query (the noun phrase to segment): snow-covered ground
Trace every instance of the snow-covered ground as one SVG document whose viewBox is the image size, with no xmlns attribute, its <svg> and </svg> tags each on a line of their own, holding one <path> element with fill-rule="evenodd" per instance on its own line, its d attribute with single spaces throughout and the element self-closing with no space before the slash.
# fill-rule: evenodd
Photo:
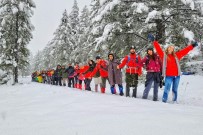
<svg viewBox="0 0 203 135">
<path fill-rule="evenodd" d="M 174 104 L 170 103 L 171 96 L 169 99 L 169 103 L 161 103 L 161 97 L 163 92 L 160 88 L 159 95 L 159 101 L 155 102 L 151 100 L 152 96 L 152 89 L 150 92 L 149 100 L 145 100 L 141 99 L 144 85 L 140 85 L 138 88 L 138 98 L 128 98 L 110 94 L 107 88 L 107 94 L 94 93 L 96 92 L 82 91 L 65 87 L 53 86 L 44 84 L 32 83 L 30 82 L 30 78 L 25 78 L 21 81 L 24 83 L 14 86 L 0 86 L 0 135 L 137 135 L 135 134 L 144 135 L 203 135 L 203 76 L 182 76 L 179 88 L 179 104 Z"/>
</svg>

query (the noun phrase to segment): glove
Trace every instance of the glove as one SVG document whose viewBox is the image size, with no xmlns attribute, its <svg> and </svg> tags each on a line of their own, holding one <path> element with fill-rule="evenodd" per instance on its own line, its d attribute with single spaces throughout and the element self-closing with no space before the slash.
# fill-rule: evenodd
<svg viewBox="0 0 203 135">
<path fill-rule="evenodd" d="M 193 47 L 197 47 L 198 45 L 198 44 L 195 40 L 192 44 Z"/>
<path fill-rule="evenodd" d="M 155 38 L 151 33 L 149 34 L 148 35 L 148 39 L 153 42 L 155 39 Z"/>
</svg>

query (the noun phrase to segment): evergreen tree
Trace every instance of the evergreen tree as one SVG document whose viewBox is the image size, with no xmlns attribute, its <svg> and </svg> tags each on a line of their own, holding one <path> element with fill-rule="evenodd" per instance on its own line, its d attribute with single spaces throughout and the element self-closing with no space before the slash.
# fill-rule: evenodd
<svg viewBox="0 0 203 135">
<path fill-rule="evenodd" d="M 72 10 L 69 16 L 70 18 L 70 23 L 72 32 L 71 33 L 71 37 L 70 39 L 72 43 L 71 48 L 69 49 L 71 52 L 76 49 L 78 45 L 79 33 L 79 8 L 77 2 L 77 0 L 74 0 L 74 4 L 72 8 Z M 74 62 L 74 58 L 69 56 L 70 61 L 73 62 Z"/>
<path fill-rule="evenodd" d="M 26 46 L 30 41 L 32 37 L 31 31 L 32 32 L 34 28 L 30 21 L 30 17 L 32 17 L 33 13 L 32 8 L 35 8 L 35 3 L 31 0 L 23 1 L 25 0 L 1 0 L 0 3 L 0 12 L 1 20 L 0 18 L 1 27 L 0 31 L 1 35 L 0 40 L 0 48 L 1 52 L 0 53 L 1 54 L 0 58 L 1 60 L 0 67 L 5 70 L 12 72 L 12 73 L 14 77 L 14 83 L 18 83 L 18 73 L 19 69 L 24 67 L 24 66 L 28 64 L 27 57 L 29 56 L 29 52 Z"/>
<path fill-rule="evenodd" d="M 86 5 L 81 12 L 79 27 L 78 32 L 78 36 L 79 36 L 78 40 L 78 44 L 75 50 L 74 49 L 71 56 L 73 56 L 75 60 L 75 61 L 80 62 L 85 62 L 88 58 L 88 54 L 89 54 L 87 46 L 87 40 L 89 33 L 88 33 L 90 21 L 89 15 L 89 11 L 87 7 Z"/>
<path fill-rule="evenodd" d="M 54 34 L 55 36 L 55 48 L 56 46 L 55 51 L 55 57 L 59 63 L 60 64 L 64 64 L 68 61 L 70 61 L 69 58 L 71 53 L 73 49 L 73 43 L 71 37 L 72 39 L 71 34 L 72 36 L 72 30 L 66 10 L 65 10 L 63 14 L 63 16 L 61 20 L 61 22 L 58 28 Z"/>
</svg>

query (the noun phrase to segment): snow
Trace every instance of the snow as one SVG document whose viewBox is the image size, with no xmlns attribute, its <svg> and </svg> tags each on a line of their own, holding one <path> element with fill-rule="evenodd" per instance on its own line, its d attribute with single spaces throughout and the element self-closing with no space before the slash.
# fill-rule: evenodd
<svg viewBox="0 0 203 135">
<path fill-rule="evenodd" d="M 100 4 L 102 5 L 107 1 L 109 0 L 100 0 Z"/>
<path fill-rule="evenodd" d="M 191 9 L 194 10 L 194 5 L 195 7 L 194 2 L 193 0 L 181 0 L 185 5 L 189 4 Z"/>
<path fill-rule="evenodd" d="M 200 47 L 196 47 L 191 51 L 190 51 L 188 55 L 191 57 L 197 56 L 200 55 Z"/>
<path fill-rule="evenodd" d="M 25 6 L 23 2 L 20 2 L 19 6 L 19 10 L 22 11 L 23 11 Z"/>
<path fill-rule="evenodd" d="M 109 38 L 109 34 L 112 29 L 113 29 L 114 25 L 115 24 L 107 24 L 104 29 L 103 35 L 100 37 L 96 39 L 97 44 L 95 48 L 97 51 L 98 46 L 103 42 L 106 41 L 107 38 Z"/>
<path fill-rule="evenodd" d="M 101 21 L 104 15 L 109 13 L 114 7 L 116 5 L 121 1 L 119 0 L 114 0 L 111 2 L 107 3 L 107 5 L 104 5 L 103 8 L 102 8 L 97 12 L 99 13 L 96 17 L 92 19 L 92 23 L 93 22 L 97 21 L 95 22 L 100 21 Z M 104 1 L 100 1 L 102 2 L 106 3 L 105 2 L 108 0 L 102 0 Z"/>
<path fill-rule="evenodd" d="M 150 19 L 155 18 L 158 13 L 158 11 L 154 10 L 150 12 L 149 12 L 148 16 L 145 21 L 145 23 L 148 23 Z"/>
<path fill-rule="evenodd" d="M 143 11 L 148 11 L 148 7 L 143 3 L 136 3 L 136 2 L 132 4 L 132 7 L 135 7 L 137 9 L 135 11 L 138 13 L 143 13 Z"/>
<path fill-rule="evenodd" d="M 172 15 L 170 13 L 170 9 L 166 9 L 168 8 L 164 9 L 163 14 L 167 16 L 168 16 Z"/>
<path fill-rule="evenodd" d="M 179 104 L 163 103 L 160 101 L 157 102 L 151 101 L 152 95 L 152 89 L 150 92 L 149 100 L 143 100 L 141 97 L 143 90 L 143 85 L 138 86 L 138 98 L 128 98 L 109 94 L 109 87 L 107 90 L 108 94 L 94 93 L 96 92 L 82 91 L 65 87 L 53 86 L 44 84 L 30 83 L 30 78 L 24 78 L 20 85 L 10 86 L 0 86 L 0 134 L 3 135 L 69 135 L 132 135 L 138 134 L 143 135 L 149 135 L 153 134 L 160 135 L 170 135 L 174 134 L 181 135 L 203 135 L 203 85 L 200 84 L 203 82 L 203 76 L 182 76 L 181 79 L 179 89 Z M 164 90 L 159 89 L 159 100 L 161 100 L 161 96 Z"/>
<path fill-rule="evenodd" d="M 194 39 L 194 33 L 193 32 L 186 29 L 183 30 L 184 36 L 186 38 L 190 40 L 188 41 L 193 41 Z"/>
</svg>

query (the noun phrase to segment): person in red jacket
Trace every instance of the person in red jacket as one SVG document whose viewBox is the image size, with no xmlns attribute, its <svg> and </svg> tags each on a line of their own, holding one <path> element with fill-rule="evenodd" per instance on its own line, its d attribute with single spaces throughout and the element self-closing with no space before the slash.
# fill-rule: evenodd
<svg viewBox="0 0 203 135">
<path fill-rule="evenodd" d="M 92 78 L 97 72 L 98 70 L 100 73 L 101 79 L 102 81 L 100 87 L 101 85 L 101 93 L 105 93 L 106 84 L 106 80 L 108 80 L 108 74 L 107 61 L 106 61 L 102 59 L 98 56 L 96 58 L 97 63 L 96 66 L 93 71 L 91 75 Z"/>
<path fill-rule="evenodd" d="M 126 65 L 127 66 L 126 71 L 126 97 L 130 96 L 130 87 L 134 87 L 133 90 L 133 95 L 132 95 L 135 99 L 137 95 L 137 88 L 138 80 L 138 76 L 142 74 L 142 69 L 139 64 L 139 63 L 141 60 L 140 56 L 135 53 L 135 46 L 132 46 L 130 49 L 130 55 L 125 56 L 121 64 L 117 66 L 117 69 L 121 69 L 122 68 Z"/>
<path fill-rule="evenodd" d="M 90 82 L 91 84 L 92 78 L 90 76 L 96 65 L 96 64 L 93 60 L 89 60 L 88 62 L 87 69 L 84 73 L 85 79 L 84 83 L 85 81 L 85 90 L 91 91 Z"/>
<path fill-rule="evenodd" d="M 79 67 L 78 76 L 78 88 L 77 86 L 78 89 L 82 90 L 82 81 L 84 81 L 84 86 L 86 89 L 85 84 L 85 74 L 84 73 L 88 70 L 89 66 L 88 65 L 84 65 Z"/>
<path fill-rule="evenodd" d="M 163 102 L 167 102 L 168 96 L 171 86 L 172 84 L 173 101 L 174 103 L 177 102 L 178 91 L 178 87 L 180 79 L 181 72 L 180 67 L 179 61 L 192 50 L 193 50 L 194 47 L 198 46 L 197 42 L 195 42 L 179 51 L 175 52 L 175 47 L 172 45 L 168 46 L 164 52 L 157 40 L 156 42 L 155 39 L 153 35 L 149 33 L 148 37 L 153 43 L 155 49 L 162 60 L 163 64 L 162 70 L 162 74 L 165 78 L 165 86 L 163 95 L 162 100 Z"/>
</svg>

